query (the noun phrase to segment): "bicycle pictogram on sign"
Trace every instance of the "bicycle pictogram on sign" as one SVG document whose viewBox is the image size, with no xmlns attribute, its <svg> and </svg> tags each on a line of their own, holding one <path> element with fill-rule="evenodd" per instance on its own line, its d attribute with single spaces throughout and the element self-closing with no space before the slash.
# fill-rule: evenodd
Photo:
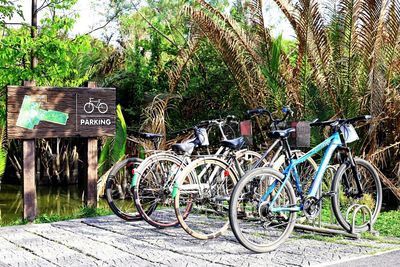
<svg viewBox="0 0 400 267">
<path fill-rule="evenodd" d="M 98 111 L 98 112 L 103 114 L 107 112 L 108 110 L 108 105 L 105 103 L 101 102 L 101 99 L 95 100 L 93 99 L 95 98 L 89 98 L 89 102 L 85 103 L 84 107 L 84 111 L 89 114 L 93 112 L 96 107 Z"/>
</svg>

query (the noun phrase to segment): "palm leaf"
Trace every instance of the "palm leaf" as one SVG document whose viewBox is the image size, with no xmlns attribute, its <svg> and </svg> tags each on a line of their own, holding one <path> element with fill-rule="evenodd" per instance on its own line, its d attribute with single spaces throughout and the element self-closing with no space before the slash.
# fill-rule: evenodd
<svg viewBox="0 0 400 267">
<path fill-rule="evenodd" d="M 251 107 L 256 107 L 263 104 L 267 95 L 265 79 L 262 74 L 257 62 L 246 47 L 242 45 L 242 41 L 231 31 L 227 30 L 218 23 L 202 10 L 197 10 L 187 5 L 185 9 L 186 14 L 190 16 L 192 20 L 209 40 L 214 44 L 231 73 L 238 87 L 244 102 Z"/>
<path fill-rule="evenodd" d="M 127 134 L 127 130 L 125 120 L 122 113 L 121 106 L 117 104 L 116 113 L 117 117 L 116 126 L 116 132 L 114 137 L 107 138 L 104 144 L 100 154 L 98 172 L 100 176 L 103 174 L 117 162 L 125 156 L 126 144 Z"/>
</svg>

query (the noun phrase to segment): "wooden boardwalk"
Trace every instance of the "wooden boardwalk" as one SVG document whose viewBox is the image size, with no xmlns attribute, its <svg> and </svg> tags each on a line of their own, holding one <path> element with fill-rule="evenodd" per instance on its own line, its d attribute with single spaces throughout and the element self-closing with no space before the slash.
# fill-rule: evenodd
<svg viewBox="0 0 400 267">
<path fill-rule="evenodd" d="M 330 262 L 393 249 L 400 249 L 400 240 L 380 242 L 368 240 L 362 240 L 342 239 L 331 242 L 319 241 L 297 234 L 274 252 L 262 254 L 255 254 L 247 250 L 238 243 L 230 232 L 218 239 L 207 241 L 195 240 L 178 227 L 167 229 L 156 229 L 143 222 L 137 222 L 127 223 L 114 216 L 102 217 L 67 221 L 48 224 L 30 225 L 0 228 L 0 266 L 195 266 L 302 266 L 317 265 Z"/>
</svg>

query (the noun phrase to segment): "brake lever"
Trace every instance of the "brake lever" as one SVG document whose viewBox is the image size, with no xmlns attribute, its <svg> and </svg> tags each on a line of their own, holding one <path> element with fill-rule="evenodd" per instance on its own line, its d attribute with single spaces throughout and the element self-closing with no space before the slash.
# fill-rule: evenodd
<svg viewBox="0 0 400 267">
<path fill-rule="evenodd" d="M 329 125 L 332 127 L 335 127 L 339 125 L 339 121 L 335 121 Z"/>
</svg>

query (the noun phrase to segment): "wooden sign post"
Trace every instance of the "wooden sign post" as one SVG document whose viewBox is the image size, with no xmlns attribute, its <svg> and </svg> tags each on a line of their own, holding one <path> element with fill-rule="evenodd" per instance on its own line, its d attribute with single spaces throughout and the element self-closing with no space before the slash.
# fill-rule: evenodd
<svg viewBox="0 0 400 267">
<path fill-rule="evenodd" d="M 23 140 L 23 207 L 23 218 L 29 221 L 33 221 L 37 215 L 37 199 L 36 194 L 35 171 L 35 140 L 33 139 Z M 35 81 L 24 81 L 24 86 L 35 86 Z"/>
<path fill-rule="evenodd" d="M 115 103 L 116 99 L 115 88 L 94 88 L 95 84 L 89 83 L 89 88 L 36 87 L 34 83 L 28 82 L 21 86 L 7 86 L 7 133 L 8 139 L 23 139 L 24 179 L 24 218 L 32 221 L 37 214 L 35 176 L 35 138 L 88 137 L 88 173 L 85 194 L 85 204 L 92 207 L 97 207 L 97 136 L 113 136 L 115 132 Z"/>
<path fill-rule="evenodd" d="M 97 138 L 88 138 L 88 153 L 87 151 L 88 159 L 88 171 L 86 185 L 85 199 L 85 203 L 88 207 L 92 207 L 97 208 L 97 183 L 98 177 L 97 173 L 98 159 L 98 142 Z M 88 88 L 95 88 L 96 84 L 93 82 L 88 82 Z"/>
</svg>

